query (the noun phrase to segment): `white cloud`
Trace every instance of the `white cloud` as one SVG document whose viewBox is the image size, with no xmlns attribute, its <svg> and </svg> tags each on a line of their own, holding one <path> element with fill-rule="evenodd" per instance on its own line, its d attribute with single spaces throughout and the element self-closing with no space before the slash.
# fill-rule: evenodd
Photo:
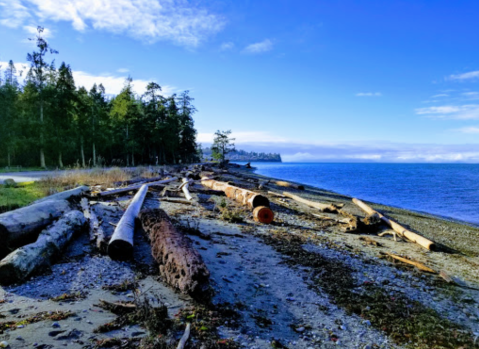
<svg viewBox="0 0 479 349">
<path fill-rule="evenodd" d="M 466 127 L 458 129 L 456 130 L 462 133 L 473 134 L 479 134 L 479 127 L 469 126 L 471 127 Z"/>
<path fill-rule="evenodd" d="M 28 19 L 34 18 L 41 21 L 51 20 L 56 22 L 63 21 L 70 22 L 75 30 L 83 32 L 90 28 L 118 34 L 126 34 L 135 38 L 151 42 L 163 40 L 170 41 L 183 46 L 196 47 L 209 36 L 221 30 L 224 25 L 224 20 L 219 16 L 211 13 L 190 3 L 186 0 L 43 0 L 0 0 L 0 4 L 3 8 L 0 23 L 11 27 L 17 27 L 21 25 Z"/>
<path fill-rule="evenodd" d="M 264 40 L 264 41 L 248 45 L 244 50 L 244 52 L 254 54 L 267 52 L 273 49 L 273 44 L 271 40 L 267 39 Z"/>
<path fill-rule="evenodd" d="M 437 94 L 431 97 L 432 98 L 436 98 L 447 97 L 450 95 L 446 94 Z"/>
<path fill-rule="evenodd" d="M 466 105 L 462 105 L 456 106 L 452 105 L 440 106 L 436 106 L 423 108 L 419 108 L 415 110 L 416 114 L 420 115 L 424 115 L 441 118 L 447 118 L 465 120 L 479 119 L 479 105 L 475 104 L 470 104 Z"/>
<path fill-rule="evenodd" d="M 38 34 L 37 27 L 33 26 L 25 25 L 27 26 L 23 26 L 23 28 L 27 33 L 31 35 L 31 38 L 36 38 L 34 37 Z M 42 37 L 45 39 L 51 38 L 53 35 L 52 31 L 47 28 L 44 28 L 42 33 Z"/>
<path fill-rule="evenodd" d="M 84 87 L 89 90 L 96 83 L 97 85 L 102 84 L 105 88 L 105 90 L 108 95 L 116 95 L 120 93 L 128 76 L 122 75 L 104 74 L 100 75 L 96 75 L 82 71 L 72 70 L 73 75 L 76 87 Z M 140 95 L 144 94 L 148 83 L 155 80 L 147 80 L 137 79 L 132 82 L 134 92 Z M 19 81 L 22 83 L 30 67 L 30 65 L 26 63 L 14 63 L 17 70 L 17 76 L 19 76 Z M 164 96 L 168 96 L 178 91 L 177 88 L 169 85 L 162 85 L 162 93 Z M 8 66 L 8 62 L 0 61 L 0 69 L 3 70 Z M 20 72 L 23 72 L 22 76 L 20 78 Z"/>
<path fill-rule="evenodd" d="M 473 71 L 469 72 L 460 74 L 454 74 L 449 76 L 449 79 L 454 80 L 461 80 L 459 81 L 474 79 L 479 78 L 479 71 Z"/>
<path fill-rule="evenodd" d="M 361 93 L 357 93 L 356 96 L 361 97 L 378 97 L 382 96 L 382 93 L 378 92 L 359 92 Z"/>
<path fill-rule="evenodd" d="M 220 49 L 221 51 L 225 51 L 232 50 L 235 46 L 236 45 L 232 42 L 226 42 L 221 44 Z"/>
<path fill-rule="evenodd" d="M 128 73 L 129 71 L 129 69 L 125 68 L 121 68 L 117 70 L 117 72 L 122 73 Z"/>
<path fill-rule="evenodd" d="M 12 28 L 16 28 L 20 26 L 27 20 L 31 17 L 29 12 L 27 8 L 19 1 L 15 0 L 11 1 L 12 0 L 0 0 L 0 11 L 1 15 L 0 24 Z"/>
</svg>

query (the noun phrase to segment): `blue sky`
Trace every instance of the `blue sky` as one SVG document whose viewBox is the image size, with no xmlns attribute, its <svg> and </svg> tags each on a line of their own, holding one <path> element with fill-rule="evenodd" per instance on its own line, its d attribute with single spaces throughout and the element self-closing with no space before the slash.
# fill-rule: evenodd
<svg viewBox="0 0 479 349">
<path fill-rule="evenodd" d="M 28 40 L 37 25 L 45 26 L 49 43 L 60 52 L 55 58 L 58 63 L 64 61 L 73 67 L 77 84 L 89 87 L 95 82 L 102 82 L 112 95 L 120 90 L 126 76 L 131 75 L 136 82 L 137 92 L 141 94 L 148 81 L 157 81 L 167 94 L 190 89 L 199 113 L 195 117 L 199 141 L 206 145 L 217 129 L 233 131 L 239 149 L 280 152 L 286 161 L 320 161 L 479 162 L 479 1 L 355 1 L 217 0 L 203 1 L 167 0 L 0 0 L 0 61 L 26 62 L 26 53 L 34 48 Z"/>
</svg>

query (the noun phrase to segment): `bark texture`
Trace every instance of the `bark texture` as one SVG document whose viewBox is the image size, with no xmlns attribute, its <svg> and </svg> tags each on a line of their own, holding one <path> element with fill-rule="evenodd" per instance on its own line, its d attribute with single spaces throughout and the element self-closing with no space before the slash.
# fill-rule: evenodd
<svg viewBox="0 0 479 349">
<path fill-rule="evenodd" d="M 1 243 L 0 252 L 0 256 L 3 257 L 13 249 L 31 242 L 35 241 L 36 235 L 40 230 L 50 224 L 64 213 L 71 210 L 69 203 L 65 200 L 48 200 L 28 206 L 12 211 L 0 214 L 0 239 Z"/>
<path fill-rule="evenodd" d="M 224 191 L 227 197 L 237 201 L 238 202 L 248 206 L 252 209 L 261 206 L 270 207 L 269 199 L 266 197 L 249 190 L 230 185 L 227 183 L 209 179 L 201 180 L 201 184 L 212 189 Z"/>
<path fill-rule="evenodd" d="M 43 267 L 49 266 L 55 257 L 57 257 L 69 242 L 76 232 L 80 231 L 86 225 L 86 220 L 81 212 L 76 210 L 67 213 L 63 217 L 46 229 L 41 232 L 36 242 L 29 244 L 17 249 L 6 257 L 0 262 L 0 283 L 5 284 L 15 283 L 24 280 L 37 270 Z"/>
<path fill-rule="evenodd" d="M 185 237 L 181 232 L 178 232 L 171 222 L 167 214 L 162 209 L 151 209 L 140 212 L 140 218 L 143 228 L 149 235 L 151 242 L 153 256 L 159 265 L 159 270 L 160 274 L 168 284 L 185 293 L 197 299 L 203 299 L 209 296 L 209 272 L 200 255 L 192 246 L 190 240 Z"/>
</svg>

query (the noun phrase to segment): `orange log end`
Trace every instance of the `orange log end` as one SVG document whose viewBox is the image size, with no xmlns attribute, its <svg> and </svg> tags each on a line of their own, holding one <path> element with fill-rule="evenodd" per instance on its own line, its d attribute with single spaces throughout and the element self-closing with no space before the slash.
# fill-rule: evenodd
<svg viewBox="0 0 479 349">
<path fill-rule="evenodd" d="M 274 213 L 273 212 L 270 208 L 263 206 L 258 206 L 260 207 L 256 207 L 253 211 L 253 216 L 255 221 L 267 224 L 269 224 L 273 221 L 274 217 Z"/>
</svg>

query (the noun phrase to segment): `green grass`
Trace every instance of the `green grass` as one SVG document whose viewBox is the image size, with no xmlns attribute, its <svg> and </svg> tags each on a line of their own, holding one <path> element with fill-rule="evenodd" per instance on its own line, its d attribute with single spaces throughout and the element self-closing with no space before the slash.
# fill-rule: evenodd
<svg viewBox="0 0 479 349">
<path fill-rule="evenodd" d="M 7 188 L 3 185 L 0 185 L 0 212 L 8 211 L 16 208 L 25 206 L 36 200 L 46 196 L 45 189 L 41 187 L 35 182 L 25 182 L 23 183 L 19 183 L 17 188 Z"/>
</svg>

